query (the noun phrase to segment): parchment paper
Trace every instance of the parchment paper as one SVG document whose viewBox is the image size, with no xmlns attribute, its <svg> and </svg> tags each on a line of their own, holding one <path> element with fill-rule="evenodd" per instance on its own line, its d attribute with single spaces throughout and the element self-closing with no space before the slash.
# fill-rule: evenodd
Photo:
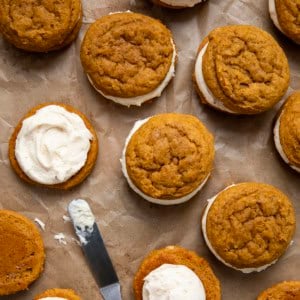
<svg viewBox="0 0 300 300">
<path fill-rule="evenodd" d="M 300 222 L 299 175 L 285 165 L 275 151 L 272 138 L 272 123 L 280 105 L 265 114 L 249 117 L 230 117 L 200 105 L 191 81 L 191 75 L 198 45 L 207 33 L 217 26 L 229 24 L 252 24 L 263 28 L 275 36 L 286 52 L 290 63 L 292 78 L 289 93 L 300 88 L 300 64 L 299 47 L 288 40 L 274 28 L 269 18 L 267 0 L 211 0 L 194 8 L 176 11 L 156 7 L 147 0 L 98 0 L 85 0 L 84 5 L 84 25 L 76 42 L 66 49 L 48 54 L 29 54 L 18 50 L 0 39 L 0 180 L 1 187 L 0 208 L 15 210 L 33 219 L 37 217 L 46 223 L 46 231 L 42 232 L 47 254 L 45 269 L 41 277 L 27 291 L 0 299 L 30 300 L 37 294 L 48 288 L 74 288 L 84 300 L 102 299 L 79 246 L 74 240 L 75 236 L 71 223 L 64 223 L 62 216 L 67 215 L 66 207 L 72 199 L 81 197 L 88 200 L 94 212 L 107 247 L 121 281 L 123 300 L 133 299 L 132 280 L 140 261 L 153 249 L 172 244 L 177 244 L 194 250 L 210 262 L 222 285 L 223 299 L 238 300 L 252 300 L 264 289 L 280 280 L 300 279 L 300 234 L 298 229 L 293 244 L 277 264 L 260 273 L 247 275 L 232 270 L 219 263 L 208 250 L 200 233 L 200 216 L 207 199 L 231 183 L 254 180 L 273 184 L 290 196 L 296 208 L 298 221 Z M 172 30 L 178 51 L 178 61 L 175 78 L 160 98 L 139 108 L 126 108 L 105 100 L 91 87 L 83 73 L 79 58 L 80 44 L 89 23 L 95 19 L 110 12 L 129 9 L 159 18 Z M 136 120 L 164 112 L 190 113 L 199 117 L 215 135 L 216 156 L 214 170 L 210 179 L 202 191 L 186 204 L 169 207 L 152 205 L 139 197 L 130 189 L 122 175 L 119 160 L 125 139 Z M 31 107 L 47 101 L 60 101 L 71 104 L 87 115 L 97 130 L 100 141 L 100 154 L 94 170 L 85 182 L 71 191 L 63 192 L 34 187 L 22 182 L 11 169 L 8 159 L 8 140 L 17 122 Z M 66 236 L 67 245 L 59 244 L 52 236 L 62 231 Z"/>
</svg>

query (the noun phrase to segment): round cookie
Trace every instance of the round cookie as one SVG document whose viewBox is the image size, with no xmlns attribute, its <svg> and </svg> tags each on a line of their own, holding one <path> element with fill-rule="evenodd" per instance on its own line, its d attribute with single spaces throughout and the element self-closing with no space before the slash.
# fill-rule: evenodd
<svg viewBox="0 0 300 300">
<path fill-rule="evenodd" d="M 285 35 L 298 44 L 300 44 L 300 4 L 299 0 L 269 0 L 269 10 L 271 18 L 275 26 Z"/>
<path fill-rule="evenodd" d="M 263 112 L 273 107 L 283 96 L 288 88 L 290 77 L 290 73 L 287 59 L 283 51 L 270 34 L 256 27 L 245 25 L 233 25 L 218 28 L 212 31 L 203 41 L 200 46 L 196 61 L 194 75 L 194 80 L 201 102 L 221 111 L 233 114 L 242 114 L 249 115 Z"/>
<path fill-rule="evenodd" d="M 27 289 L 30 284 L 38 278 L 43 270 L 45 256 L 43 242 L 40 234 L 38 230 L 31 220 L 15 212 L 6 210 L 0 210 L 0 296 L 9 295 Z"/>
<path fill-rule="evenodd" d="M 191 115 L 169 113 L 171 114 L 161 114 L 136 122 L 134 126 L 126 140 L 121 161 L 123 173 L 131 188 L 142 197 L 151 202 L 164 205 L 178 204 L 189 200 L 201 189 L 207 180 L 212 170 L 214 155 L 214 141 L 213 137 L 199 119 Z"/>
<path fill-rule="evenodd" d="M 202 232 L 207 245 L 213 254 L 222 262 L 229 267 L 244 272 L 242 273 L 259 272 L 276 262 L 284 253 L 291 242 L 295 229 L 296 222 L 294 209 L 288 197 L 279 190 L 270 185 L 259 183 L 247 182 L 230 186 L 209 200 L 202 218 Z"/>
<path fill-rule="evenodd" d="M 81 300 L 81 298 L 71 289 L 65 289 L 55 288 L 53 289 L 49 289 L 38 295 L 33 299 L 36 300 L 41 300 L 45 298 L 47 299 L 49 297 L 55 297 L 68 300 Z"/>
<path fill-rule="evenodd" d="M 87 31 L 81 46 L 81 60 L 84 70 L 87 75 L 89 80 L 98 92 L 106 98 L 125 106 L 135 105 L 139 106 L 144 102 L 160 96 L 163 90 L 175 74 L 176 51 L 171 33 L 160 21 L 144 15 L 130 12 L 115 13 L 102 17 L 92 24 Z"/>
<path fill-rule="evenodd" d="M 294 93 L 288 98 L 283 107 L 275 125 L 274 130 L 274 139 L 276 148 L 279 153 L 284 161 L 292 168 L 300 174 L 300 91 Z"/>
<path fill-rule="evenodd" d="M 143 300 L 142 295 L 144 280 L 149 273 L 156 269 L 164 264 L 178 265 L 182 265 L 187 267 L 195 273 L 202 283 L 204 287 L 206 295 L 206 300 L 221 300 L 221 288 L 219 280 L 218 280 L 207 261 L 203 258 L 198 256 L 195 252 L 188 250 L 178 246 L 169 246 L 162 249 L 152 251 L 143 261 L 140 266 L 135 276 L 133 285 L 135 297 L 136 300 Z"/>
<path fill-rule="evenodd" d="M 179 9 L 190 7 L 192 7 L 196 5 L 205 1 L 206 0 L 153 0 L 153 3 L 157 4 L 168 8 Z"/>
<path fill-rule="evenodd" d="M 300 299 L 300 281 L 283 281 L 271 287 L 264 291 L 258 296 L 257 300 L 296 300 Z"/>
<path fill-rule="evenodd" d="M 12 1 L 4 0 L 0 9 L 0 30 L 4 38 L 18 48 L 28 51 L 35 52 L 46 52 L 59 49 L 64 47 L 71 43 L 76 37 L 80 29 L 82 21 L 82 9 L 80 0 L 58 0 L 40 1 L 34 0 L 28 1 L 14 0 Z"/>
<path fill-rule="evenodd" d="M 12 167 L 19 177 L 28 183 L 47 187 L 57 189 L 67 190 L 81 183 L 91 172 L 96 162 L 98 153 L 98 140 L 96 132 L 92 125 L 85 115 L 71 106 L 61 103 L 45 103 L 37 106 L 31 109 L 20 121 L 17 125 L 10 139 L 9 144 L 9 156 L 10 162 Z M 90 141 L 90 146 L 87 155 L 85 163 L 81 169 L 75 174 L 66 181 L 54 184 L 45 184 L 32 179 L 24 172 L 19 163 L 16 157 L 16 145 L 18 136 L 22 128 L 23 121 L 33 116 L 41 109 L 51 105 L 57 106 L 62 108 L 68 112 L 73 113 L 80 117 L 84 124 L 86 128 L 90 133 L 92 137 Z M 56 149 L 51 149 L 56 152 Z"/>
</svg>

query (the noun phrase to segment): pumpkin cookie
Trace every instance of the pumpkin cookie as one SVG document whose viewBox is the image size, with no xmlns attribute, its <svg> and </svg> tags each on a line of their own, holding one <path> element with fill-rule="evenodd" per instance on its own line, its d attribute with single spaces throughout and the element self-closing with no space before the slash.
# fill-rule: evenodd
<svg viewBox="0 0 300 300">
<path fill-rule="evenodd" d="M 115 13 L 102 17 L 90 26 L 83 40 L 81 50 L 81 61 L 84 69 L 91 83 L 99 93 L 108 99 L 125 106 L 135 105 L 139 106 L 144 102 L 160 96 L 162 92 L 174 75 L 175 71 L 176 52 L 171 33 L 161 22 L 145 15 L 129 12 Z"/>
<path fill-rule="evenodd" d="M 269 10 L 271 18 L 275 26 L 285 35 L 298 44 L 300 44 L 300 0 L 269 0 Z"/>
<path fill-rule="evenodd" d="M 257 300 L 299 300 L 300 298 L 300 281 L 283 281 L 271 287 L 264 291 L 258 296 Z"/>
<path fill-rule="evenodd" d="M 179 9 L 188 7 L 192 7 L 196 5 L 197 4 L 204 2 L 206 0 L 153 0 L 154 3 L 168 8 Z"/>
<path fill-rule="evenodd" d="M 0 9 L 0 30 L 4 38 L 18 48 L 28 51 L 35 52 L 46 52 L 59 49 L 68 45 L 75 39 L 80 29 L 82 20 L 82 10 L 80 0 L 55 0 L 43 1 L 33 0 L 29 1 L 15 0 L 11 1 L 7 0 L 3 0 Z"/>
<path fill-rule="evenodd" d="M 288 88 L 290 76 L 289 68 L 287 59 L 283 51 L 270 34 L 256 27 L 244 25 L 232 25 L 218 28 L 212 31 L 204 40 L 200 46 L 196 61 L 194 75 L 194 81 L 202 103 L 207 104 L 216 109 L 225 112 L 233 114 L 255 114 L 263 112 L 274 106 L 283 96 Z"/>
<path fill-rule="evenodd" d="M 55 289 L 51 289 L 47 290 L 40 294 L 35 297 L 34 300 L 44 300 L 48 299 L 63 300 L 81 300 L 81 298 L 71 289 L 65 289 L 53 288 Z"/>
<path fill-rule="evenodd" d="M 282 110 L 277 120 L 276 124 L 274 128 L 274 139 L 276 148 L 282 158 L 289 166 L 295 170 L 300 173 L 300 92 L 298 91 L 293 94 L 289 97 L 284 105 Z"/>
<path fill-rule="evenodd" d="M 221 300 L 221 289 L 219 280 L 216 277 L 207 261 L 203 258 L 198 256 L 195 252 L 187 250 L 178 246 L 169 246 L 162 249 L 152 251 L 142 262 L 135 276 L 133 286 L 136 300 L 147 300 L 153 297 L 164 296 L 164 299 L 172 299 L 170 298 L 175 292 L 179 299 L 200 300 L 198 299 L 215 300 Z"/>
<path fill-rule="evenodd" d="M 294 209 L 288 197 L 274 187 L 266 184 L 248 182 L 231 186 L 221 192 L 214 197 L 208 200 L 208 204 L 204 212 L 202 219 L 202 230 L 204 238 L 208 247 L 215 256 L 227 266 L 245 273 L 256 272 L 260 272 L 276 262 L 284 253 L 291 242 L 295 229 L 296 222 Z"/>
<path fill-rule="evenodd" d="M 63 189 L 69 189 L 79 184 L 90 174 L 96 161 L 98 152 L 98 142 L 96 132 L 87 118 L 80 112 L 68 105 L 60 103 L 47 103 L 35 107 L 26 114 L 16 127 L 10 139 L 9 146 L 9 157 L 12 167 L 19 176 L 28 183 L 40 185 L 52 188 Z"/>
<path fill-rule="evenodd" d="M 38 278 L 43 270 L 45 256 L 43 242 L 40 233 L 32 221 L 25 217 L 15 212 L 6 210 L 0 210 L 0 296 L 12 294 L 27 289 L 30 284 Z"/>
<path fill-rule="evenodd" d="M 161 114 L 136 122 L 134 126 L 126 140 L 121 161 L 123 173 L 131 188 L 142 197 L 151 202 L 164 205 L 169 205 L 183 203 L 190 199 L 203 187 L 211 172 L 214 158 L 214 142 L 213 137 L 202 123 L 196 117 L 189 115 L 170 113 L 172 114 Z"/>
</svg>

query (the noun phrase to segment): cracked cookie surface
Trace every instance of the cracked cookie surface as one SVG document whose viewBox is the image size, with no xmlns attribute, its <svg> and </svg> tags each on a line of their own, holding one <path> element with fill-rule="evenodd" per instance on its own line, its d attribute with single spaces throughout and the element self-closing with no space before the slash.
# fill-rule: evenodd
<svg viewBox="0 0 300 300">
<path fill-rule="evenodd" d="M 43 298 L 52 297 L 58 297 L 69 300 L 81 300 L 81 299 L 74 291 L 70 289 L 66 289 L 54 288 L 55 289 L 51 289 L 47 290 L 40 294 L 35 297 L 34 300 L 39 300 Z"/>
<path fill-rule="evenodd" d="M 283 51 L 271 35 L 264 31 L 253 26 L 241 25 L 233 25 L 218 28 L 214 30 L 209 34 L 208 39 L 209 44 L 203 58 L 203 71 L 205 82 L 215 97 L 225 105 L 226 107 L 234 112 L 242 114 L 256 114 L 268 110 L 278 102 L 285 93 L 288 87 L 290 79 L 288 61 Z"/>
<path fill-rule="evenodd" d="M 174 51 L 173 46 L 171 32 L 159 21 L 144 15 L 128 12 L 126 13 L 117 13 L 102 17 L 90 26 L 84 38 L 81 49 L 81 59 L 83 67 L 95 87 L 106 95 L 125 98 L 134 97 L 146 94 L 152 91 L 159 86 L 166 76 L 170 68 Z"/>
<path fill-rule="evenodd" d="M 274 187 L 266 184 L 258 183 L 242 183 L 228 188 L 220 193 L 215 200 L 210 208 L 207 216 L 206 229 L 207 236 L 212 246 L 219 256 L 226 262 L 235 267 L 240 269 L 247 268 L 255 268 L 269 264 L 281 256 L 289 245 L 295 230 L 295 214 L 294 209 L 289 199 L 280 191 Z"/>
<path fill-rule="evenodd" d="M 15 212 L 6 210 L 0 210 L 0 295 L 6 295 L 13 294 L 19 291 L 27 289 L 30 284 L 38 278 L 43 269 L 45 257 L 43 242 L 40 234 L 34 223 L 25 217 Z"/>
<path fill-rule="evenodd" d="M 186 266 L 192 270 L 199 278 L 203 284 L 205 291 L 207 300 L 221 300 L 221 288 L 219 280 L 216 277 L 208 262 L 204 258 L 200 257 L 194 252 L 183 248 L 178 246 L 169 246 L 164 248 L 150 252 L 148 256 L 144 259 L 139 268 L 135 276 L 133 286 L 134 286 L 135 300 L 142 300 L 142 291 L 143 287 L 144 279 L 150 272 L 164 264 L 169 264 L 182 265 Z"/>
<path fill-rule="evenodd" d="M 297 167 L 300 167 L 300 92 L 298 91 L 291 95 L 287 100 L 280 115 L 280 125 L 279 129 L 280 139 L 280 143 L 286 156 L 291 164 Z"/>
<path fill-rule="evenodd" d="M 257 300 L 299 300 L 300 298 L 300 281 L 285 281 L 277 284 L 271 287 L 264 291 L 258 296 Z"/>
<path fill-rule="evenodd" d="M 275 0 L 277 15 L 280 26 L 286 35 L 298 43 L 300 43 L 300 0 Z"/>
<path fill-rule="evenodd" d="M 18 48 L 29 51 L 36 52 L 45 52 L 58 49 L 63 47 L 70 43 L 76 37 L 81 25 L 81 21 L 82 13 L 80 0 L 31 0 L 27 1 L 15 0 L 2 0 L 0 10 L 0 30 L 6 40 L 13 44 Z"/>
<path fill-rule="evenodd" d="M 161 114 L 151 118 L 134 133 L 129 142 L 126 151 L 126 163 L 127 171 L 131 180 L 142 192 L 151 197 L 158 199 L 176 199 L 187 195 L 194 191 L 207 177 L 211 173 L 214 155 L 214 146 L 213 137 L 202 123 L 195 116 L 180 114 Z"/>
</svg>

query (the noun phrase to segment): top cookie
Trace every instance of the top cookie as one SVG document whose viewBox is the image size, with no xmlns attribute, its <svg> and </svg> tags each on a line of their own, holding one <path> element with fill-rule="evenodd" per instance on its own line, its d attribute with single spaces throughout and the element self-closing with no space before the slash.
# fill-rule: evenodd
<svg viewBox="0 0 300 300">
<path fill-rule="evenodd" d="M 300 281 L 285 281 L 277 284 L 271 287 L 264 291 L 258 296 L 257 300 L 299 300 L 300 298 Z"/>
<path fill-rule="evenodd" d="M 300 1 L 298 0 L 273 0 L 275 1 L 276 9 L 277 16 L 279 24 L 282 30 L 287 36 L 293 40 L 298 43 L 300 43 Z"/>
<path fill-rule="evenodd" d="M 105 16 L 99 19 L 89 27 L 82 44 L 81 51 L 81 60 L 86 73 L 94 86 L 105 96 L 112 96 L 126 98 L 135 97 L 149 93 L 159 86 L 166 76 L 171 66 L 174 52 L 174 46 L 172 40 L 171 32 L 159 21 L 144 15 L 128 12 L 123 13 L 116 13 Z"/>
<path fill-rule="evenodd" d="M 208 43 L 207 49 L 203 57 L 203 73 L 206 84 L 212 93 L 223 105 L 234 113 L 243 114 L 256 114 L 268 110 L 280 100 L 285 93 L 288 87 L 290 79 L 288 61 L 283 51 L 270 34 L 254 26 L 238 25 L 234 25 L 214 29 L 202 43 L 201 48 Z"/>
<path fill-rule="evenodd" d="M 195 117 L 191 115 L 177 114 L 163 114 L 152 117 L 133 134 L 127 146 L 126 153 L 126 166 L 128 174 L 134 185 L 146 195 L 156 199 L 174 199 L 181 198 L 190 194 L 198 188 L 208 177 L 212 169 L 214 154 L 214 148 L 213 137 L 203 124 Z"/>
<path fill-rule="evenodd" d="M 260 183 L 246 182 L 229 187 L 217 195 L 207 214 L 206 225 L 206 235 L 212 247 L 218 256 L 229 265 L 241 270 L 248 268 L 259 268 L 274 263 L 285 251 L 289 245 L 294 234 L 296 221 L 294 208 L 288 197 L 279 190 L 270 185 Z"/>
<path fill-rule="evenodd" d="M 299 169 L 300 167 L 300 92 L 296 92 L 290 96 L 284 106 L 280 116 L 279 134 L 280 142 L 282 149 L 288 160 L 291 165 Z"/>
<path fill-rule="evenodd" d="M 53 0 L 43 1 L 33 0 L 27 1 L 15 0 L 11 1 L 7 0 L 2 0 L 0 8 L 0 30 L 4 38 L 17 47 L 24 50 L 35 52 L 46 52 L 64 47 L 75 38 L 80 28 L 82 15 L 81 4 L 80 0 Z"/>
</svg>

